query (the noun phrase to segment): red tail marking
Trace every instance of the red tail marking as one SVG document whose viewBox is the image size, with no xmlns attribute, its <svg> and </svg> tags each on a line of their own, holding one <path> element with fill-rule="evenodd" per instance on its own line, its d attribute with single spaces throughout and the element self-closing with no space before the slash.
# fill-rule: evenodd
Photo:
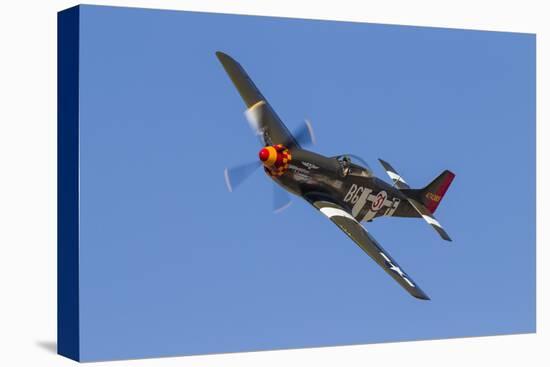
<svg viewBox="0 0 550 367">
<path fill-rule="evenodd" d="M 427 192 L 426 196 L 429 200 L 426 206 L 428 210 L 432 213 L 434 213 L 443 197 L 448 189 L 455 176 L 455 174 L 447 170 L 444 180 L 438 188 L 436 192 L 432 194 L 433 193 Z"/>
</svg>

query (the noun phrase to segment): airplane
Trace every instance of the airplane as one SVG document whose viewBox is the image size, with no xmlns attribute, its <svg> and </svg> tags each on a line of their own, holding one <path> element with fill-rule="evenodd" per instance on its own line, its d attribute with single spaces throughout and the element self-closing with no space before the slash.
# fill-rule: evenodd
<svg viewBox="0 0 550 367">
<path fill-rule="evenodd" d="M 246 105 L 245 116 L 261 145 L 258 160 L 223 170 L 227 188 L 231 192 L 262 165 L 265 172 L 274 182 L 274 211 L 279 212 L 290 205 L 289 192 L 302 198 L 331 220 L 411 295 L 421 300 L 430 300 L 428 296 L 381 246 L 359 222 L 369 222 L 382 216 L 423 218 L 445 240 L 452 240 L 433 215 L 456 175 L 447 169 L 422 189 L 412 189 L 398 172 L 386 161 L 378 159 L 392 181 L 392 185 L 376 177 L 366 162 L 356 155 L 348 154 L 332 157 L 327 157 L 302 147 L 316 143 L 311 123 L 307 121 L 292 135 L 241 65 L 229 55 L 219 51 L 216 55 Z"/>
</svg>

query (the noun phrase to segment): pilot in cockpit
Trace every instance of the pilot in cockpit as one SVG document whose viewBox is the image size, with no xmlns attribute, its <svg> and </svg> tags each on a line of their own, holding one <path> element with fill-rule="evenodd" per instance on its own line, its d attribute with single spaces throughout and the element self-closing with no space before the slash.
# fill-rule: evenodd
<svg viewBox="0 0 550 367">
<path fill-rule="evenodd" d="M 340 176 L 344 178 L 350 175 L 366 177 L 373 177 L 372 171 L 367 163 L 361 158 L 357 156 L 350 154 L 345 154 L 334 157 L 338 162 L 340 167 L 339 172 Z M 352 157 L 361 164 L 353 163 L 351 159 Z"/>
<path fill-rule="evenodd" d="M 351 159 L 349 156 L 345 155 L 341 156 L 340 156 L 337 158 L 341 168 L 340 174 L 342 177 L 346 177 L 349 174 L 350 170 L 351 163 Z"/>
</svg>

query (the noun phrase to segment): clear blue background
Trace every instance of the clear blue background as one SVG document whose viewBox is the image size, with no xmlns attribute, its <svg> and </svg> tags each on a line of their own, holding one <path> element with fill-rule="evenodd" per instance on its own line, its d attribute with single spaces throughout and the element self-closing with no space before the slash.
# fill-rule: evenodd
<svg viewBox="0 0 550 367">
<path fill-rule="evenodd" d="M 80 263 L 81 357 L 86 360 L 240 351 L 529 332 L 535 331 L 535 35 L 350 23 L 84 6 L 81 13 L 80 186 Z M 222 168 L 255 159 L 259 148 L 243 117 L 245 106 L 213 53 L 224 50 L 242 64 L 292 131 L 304 117 L 312 120 L 318 140 L 315 150 L 326 155 L 353 153 L 363 156 L 381 178 L 386 176 L 375 158 L 389 160 L 414 188 L 423 186 L 446 168 L 458 175 L 436 214 L 455 242 L 445 243 L 423 220 L 386 218 L 367 224 L 370 231 L 433 300 L 424 302 L 411 297 L 326 218 L 297 197 L 291 207 L 279 215 L 271 213 L 271 182 L 260 170 L 233 194 L 226 192 Z"/>
</svg>

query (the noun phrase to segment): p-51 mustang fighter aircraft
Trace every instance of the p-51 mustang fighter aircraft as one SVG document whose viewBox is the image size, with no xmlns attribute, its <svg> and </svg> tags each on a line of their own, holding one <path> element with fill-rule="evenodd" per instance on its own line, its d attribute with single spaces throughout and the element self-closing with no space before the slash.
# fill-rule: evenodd
<svg viewBox="0 0 550 367">
<path fill-rule="evenodd" d="M 450 238 L 433 215 L 455 176 L 452 172 L 446 170 L 423 189 L 411 189 L 390 164 L 382 160 L 380 162 L 394 183 L 391 185 L 374 176 L 373 172 L 361 158 L 350 154 L 333 157 L 326 157 L 317 153 L 303 149 L 302 146 L 316 142 L 311 125 L 307 120 L 295 134 L 291 134 L 240 64 L 226 54 L 217 51 L 216 55 L 246 104 L 245 116 L 263 146 L 259 152 L 259 160 L 223 171 L 227 186 L 230 192 L 262 165 L 266 174 L 275 182 L 274 201 L 275 211 L 280 211 L 290 205 L 290 198 L 287 191 L 303 198 L 331 220 L 393 278 L 414 297 L 426 300 L 430 299 L 396 262 L 361 225 L 361 221 L 369 222 L 381 216 L 408 217 L 422 218 L 436 230 L 443 239 L 450 241 Z"/>
</svg>

